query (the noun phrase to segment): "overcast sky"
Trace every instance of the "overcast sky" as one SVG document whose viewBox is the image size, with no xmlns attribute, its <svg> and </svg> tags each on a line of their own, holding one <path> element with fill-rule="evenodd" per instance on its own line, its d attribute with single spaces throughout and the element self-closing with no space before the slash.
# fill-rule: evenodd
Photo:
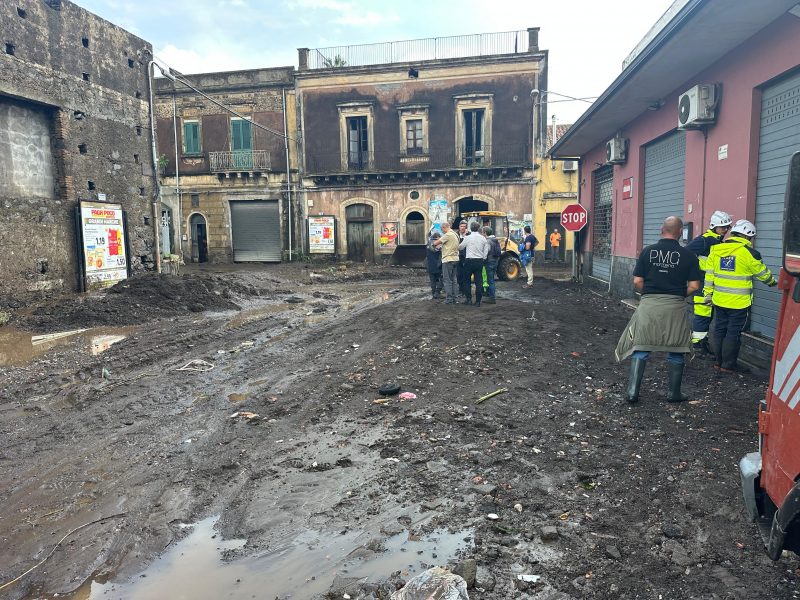
<svg viewBox="0 0 800 600">
<path fill-rule="evenodd" d="M 157 57 L 183 73 L 297 65 L 297 47 L 312 48 L 476 33 L 518 30 L 540 26 L 540 48 L 550 50 L 549 87 L 551 91 L 578 97 L 599 96 L 620 72 L 622 61 L 670 5 L 672 0 L 548 0 L 461 0 L 457 1 L 413 0 L 370 2 L 363 0 L 76 0 L 79 5 L 119 25 L 152 43 Z M 549 113 L 556 116 L 559 123 L 571 123 L 589 106 L 579 101 L 550 104 Z"/>
</svg>

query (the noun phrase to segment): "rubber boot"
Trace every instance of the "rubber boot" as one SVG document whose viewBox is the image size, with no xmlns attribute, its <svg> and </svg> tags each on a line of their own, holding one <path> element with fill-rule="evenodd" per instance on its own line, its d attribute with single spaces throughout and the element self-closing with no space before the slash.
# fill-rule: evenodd
<svg viewBox="0 0 800 600">
<path fill-rule="evenodd" d="M 646 365 L 646 361 L 641 359 L 633 358 L 631 362 L 630 372 L 628 385 L 626 393 L 626 400 L 630 403 L 634 403 L 638 401 L 641 384 Z"/>
<path fill-rule="evenodd" d="M 739 341 L 726 338 L 723 341 L 721 345 L 721 351 L 720 370 L 724 372 L 732 372 L 737 370 L 737 361 L 740 345 Z"/>
<path fill-rule="evenodd" d="M 668 363 L 668 388 L 667 401 L 673 403 L 682 402 L 688 400 L 688 397 L 681 392 L 682 377 L 684 369 L 684 365 L 682 364 Z"/>
</svg>

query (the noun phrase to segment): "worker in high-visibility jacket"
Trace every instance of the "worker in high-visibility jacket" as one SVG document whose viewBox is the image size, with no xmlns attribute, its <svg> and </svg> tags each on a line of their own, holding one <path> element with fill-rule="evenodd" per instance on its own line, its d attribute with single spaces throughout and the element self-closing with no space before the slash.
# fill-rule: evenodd
<svg viewBox="0 0 800 600">
<path fill-rule="evenodd" d="M 707 260 L 712 247 L 720 243 L 731 228 L 733 222 L 732 218 L 728 213 L 716 210 L 710 219 L 709 229 L 691 241 L 686 248 L 698 257 L 701 270 L 705 271 L 707 267 Z M 694 315 L 692 329 L 692 341 L 694 351 L 709 355 L 713 354 L 708 341 L 708 334 L 712 318 L 712 306 L 706 303 L 701 290 L 692 296 Z"/>
<path fill-rule="evenodd" d="M 771 287 L 777 285 L 777 281 L 764 263 L 759 252 L 753 248 L 752 241 L 756 234 L 755 226 L 748 220 L 738 220 L 732 228 L 729 239 L 712 247 L 708 258 L 703 293 L 707 303 L 713 306 L 714 312 L 713 342 L 716 361 L 715 368 L 722 372 L 729 373 L 735 371 L 740 345 L 740 338 L 748 317 L 749 309 L 752 303 L 753 277 Z"/>
</svg>

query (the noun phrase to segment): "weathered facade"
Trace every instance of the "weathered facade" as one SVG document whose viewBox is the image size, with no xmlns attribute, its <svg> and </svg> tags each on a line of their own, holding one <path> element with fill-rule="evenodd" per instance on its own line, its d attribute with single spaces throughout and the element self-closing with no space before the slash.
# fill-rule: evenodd
<svg viewBox="0 0 800 600">
<path fill-rule="evenodd" d="M 791 154 L 800 149 L 800 11 L 793 0 L 761 0 L 756 11 L 750 3 L 731 3 L 720 0 L 677 0 L 626 60 L 622 73 L 552 149 L 556 155 L 566 158 L 580 156 L 580 202 L 588 208 L 590 219 L 582 255 L 586 283 L 625 297 L 633 295 L 631 280 L 636 258 L 643 247 L 658 240 L 660 224 L 667 215 L 683 217 L 689 238 L 704 232 L 714 211 L 721 210 L 756 223 L 755 247 L 773 272 L 777 272 L 782 262 L 784 196 Z M 778 291 L 756 283 L 749 325 L 743 340 L 749 361 L 757 365 L 769 365 L 778 311 Z M 612 141 L 622 152 L 609 161 L 608 143 Z M 692 99 L 691 94 L 698 85 L 704 90 Z M 694 115 L 703 115 L 703 121 L 694 121 Z"/>
<path fill-rule="evenodd" d="M 474 210 L 498 210 L 509 213 L 516 223 L 532 219 L 534 175 L 533 154 L 534 128 L 542 129 L 534 120 L 531 90 L 546 89 L 547 52 L 538 48 L 538 28 L 527 31 L 314 50 L 301 49 L 296 84 L 299 114 L 297 138 L 302 140 L 303 170 L 303 205 L 306 216 L 334 216 L 336 225 L 336 254 L 357 261 L 373 261 L 392 254 L 398 244 L 424 244 L 433 222 L 431 201 L 440 201 L 447 208 L 447 219 L 454 222 L 462 212 Z"/>
<path fill-rule="evenodd" d="M 185 76 L 192 87 L 162 77 L 155 82 L 158 150 L 163 172 L 161 178 L 163 253 L 182 255 L 184 262 L 217 262 L 280 261 L 289 252 L 290 244 L 299 249 L 295 231 L 299 231 L 296 199 L 286 184 L 296 171 L 293 133 L 296 129 L 293 66 Z M 291 162 L 287 177 L 287 153 Z M 191 88 L 201 90 L 208 98 Z"/>
<path fill-rule="evenodd" d="M 547 135 L 543 154 L 537 174 L 537 181 L 535 191 L 533 233 L 540 243 L 536 250 L 537 260 L 544 261 L 571 263 L 574 244 L 574 234 L 565 230 L 560 222 L 560 213 L 567 205 L 576 203 L 578 198 L 578 161 L 563 160 L 554 160 L 549 154 L 549 148 L 571 126 L 567 124 L 557 124 L 554 129 L 552 125 L 547 127 Z M 554 230 L 560 232 L 561 240 L 556 253 L 550 244 L 550 235 Z"/>
<path fill-rule="evenodd" d="M 154 184 L 149 137 L 148 64 L 152 57 L 152 47 L 147 42 L 65 0 L 22 0 L 0 3 L 0 29 L 5 50 L 0 53 L 0 283 L 10 297 L 41 290 L 74 290 L 79 288 L 79 261 L 76 250 L 75 207 L 79 200 L 96 200 L 103 193 L 107 201 L 121 204 L 127 213 L 129 258 L 133 270 L 154 264 L 153 229 L 151 221 Z"/>
</svg>

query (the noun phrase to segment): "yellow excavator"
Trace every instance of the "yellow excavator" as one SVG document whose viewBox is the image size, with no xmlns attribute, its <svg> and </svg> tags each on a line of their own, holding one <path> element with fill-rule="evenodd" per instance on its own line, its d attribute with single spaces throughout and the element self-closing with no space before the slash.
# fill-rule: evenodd
<svg viewBox="0 0 800 600">
<path fill-rule="evenodd" d="M 495 211 L 476 211 L 463 213 L 460 219 L 466 219 L 469 223 L 476 221 L 482 225 L 491 227 L 500 245 L 502 252 L 497 268 L 497 278 L 505 281 L 514 281 L 519 277 L 522 268 L 519 256 L 518 245 L 521 240 L 516 240 L 511 237 L 508 217 L 506 213 Z"/>
</svg>

